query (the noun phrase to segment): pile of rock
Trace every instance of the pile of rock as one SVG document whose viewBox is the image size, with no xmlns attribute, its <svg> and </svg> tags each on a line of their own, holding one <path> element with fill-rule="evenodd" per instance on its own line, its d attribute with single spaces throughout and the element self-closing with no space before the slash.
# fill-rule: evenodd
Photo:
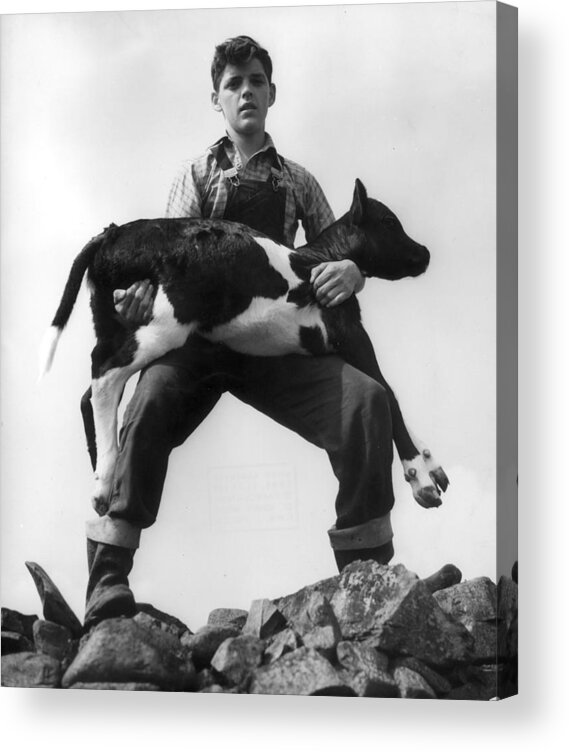
<svg viewBox="0 0 569 752">
<path fill-rule="evenodd" d="M 2 608 L 2 682 L 3 686 L 273 694 L 462 699 L 489 700 L 517 693 L 517 582 L 502 576 L 497 586 L 485 576 L 436 590 L 445 578 L 421 580 L 402 565 L 382 566 L 369 561 L 352 563 L 339 575 L 316 583 L 277 600 L 255 600 L 248 611 L 218 608 L 195 633 L 176 618 L 142 603 L 135 618 L 108 619 L 83 636 L 77 618 L 60 603 L 61 594 L 36 564 L 34 580 L 41 574 L 44 620 Z"/>
</svg>

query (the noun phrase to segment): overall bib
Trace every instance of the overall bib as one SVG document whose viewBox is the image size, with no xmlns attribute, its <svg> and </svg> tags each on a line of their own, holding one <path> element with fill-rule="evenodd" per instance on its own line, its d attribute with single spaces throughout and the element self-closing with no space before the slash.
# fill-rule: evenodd
<svg viewBox="0 0 569 752">
<path fill-rule="evenodd" d="M 390 542 L 392 535 L 388 517 L 394 501 L 391 477 L 392 451 L 391 416 L 386 392 L 378 383 L 345 363 L 338 356 L 311 357 L 296 355 L 280 357 L 256 357 L 242 355 L 197 337 L 190 337 L 186 345 L 155 362 L 144 370 L 125 415 L 111 501 L 105 518 L 112 529 L 126 526 L 130 530 L 146 528 L 153 524 L 158 513 L 170 452 L 185 441 L 212 410 L 224 391 L 229 391 L 235 396 L 327 452 L 339 485 L 336 501 L 336 524 L 329 533 L 333 549 L 367 549 Z M 228 184 L 229 196 L 224 218 L 246 224 L 283 243 L 287 189 L 283 182 L 282 164 L 275 152 L 268 181 L 242 180 L 230 161 L 220 143 L 213 152 Z M 111 543 L 119 539 L 110 531 L 104 542 Z"/>
<path fill-rule="evenodd" d="M 283 180 L 282 163 L 276 152 L 272 150 L 272 160 L 271 173 L 267 181 L 245 180 L 241 178 L 229 159 L 222 142 L 211 149 L 228 185 L 228 199 L 223 219 L 243 223 L 261 232 L 278 242 L 284 244 L 284 234 L 286 199 L 286 187 L 281 185 Z"/>
</svg>

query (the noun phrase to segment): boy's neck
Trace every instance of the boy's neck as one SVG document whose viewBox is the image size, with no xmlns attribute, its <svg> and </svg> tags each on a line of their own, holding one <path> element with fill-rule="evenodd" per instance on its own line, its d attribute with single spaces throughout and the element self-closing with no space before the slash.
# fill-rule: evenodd
<svg viewBox="0 0 569 752">
<path fill-rule="evenodd" d="M 244 167 L 251 157 L 264 147 L 266 139 L 266 135 L 264 130 L 258 133 L 248 134 L 240 134 L 228 129 L 228 133 L 231 139 L 239 151 Z"/>
</svg>

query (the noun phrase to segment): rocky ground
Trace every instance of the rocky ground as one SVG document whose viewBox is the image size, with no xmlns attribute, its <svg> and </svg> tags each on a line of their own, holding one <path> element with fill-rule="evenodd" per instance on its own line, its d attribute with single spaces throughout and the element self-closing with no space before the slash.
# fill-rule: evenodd
<svg viewBox="0 0 569 752">
<path fill-rule="evenodd" d="M 138 690 L 225 693 L 319 695 L 470 700 L 487 700 L 507 697 L 517 693 L 517 569 L 496 584 L 484 576 L 449 586 L 448 571 L 459 571 L 449 566 L 438 575 L 423 581 L 402 565 L 382 566 L 370 561 L 350 564 L 342 574 L 313 584 L 277 600 L 255 599 L 248 611 L 220 608 L 210 613 L 207 624 L 193 632 L 179 620 L 144 603 L 134 618 L 107 619 L 86 634 L 54 583 L 37 564 L 27 563 L 42 601 L 43 619 L 2 607 L 2 686 L 83 689 Z"/>
</svg>

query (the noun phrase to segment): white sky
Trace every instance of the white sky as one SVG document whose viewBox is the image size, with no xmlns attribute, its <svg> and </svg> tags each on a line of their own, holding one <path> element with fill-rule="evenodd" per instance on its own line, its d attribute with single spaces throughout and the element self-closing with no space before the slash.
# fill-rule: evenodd
<svg viewBox="0 0 569 752">
<path fill-rule="evenodd" d="M 36 385 L 36 348 L 55 311 L 72 260 L 87 240 L 110 223 L 162 215 L 171 181 L 182 159 L 199 153 L 223 133 L 223 123 L 210 106 L 209 66 L 215 43 L 243 32 L 256 38 L 272 52 L 278 96 L 267 123 L 281 153 L 305 165 L 317 176 L 338 216 L 348 208 L 355 178 L 362 178 L 370 194 L 393 207 L 410 234 L 432 250 L 432 264 L 425 277 L 394 283 L 371 280 L 361 297 L 364 317 L 385 373 L 397 393 L 410 426 L 434 449 L 452 481 L 441 509 L 426 511 L 415 504 L 397 462 L 394 466 L 396 559 L 423 576 L 451 560 L 468 576 L 495 576 L 495 4 L 451 3 L 281 9 L 176 11 L 18 16 L 2 18 L 1 86 L 2 94 L 1 169 L 2 605 L 37 614 L 39 601 L 23 560 L 38 561 L 50 574 L 81 618 L 86 577 L 84 523 L 90 516 L 91 474 L 77 405 L 89 381 L 89 354 L 93 344 L 87 295 L 83 290 L 49 378 Z M 325 530 L 333 523 L 336 483 L 323 453 L 228 396 L 172 460 L 158 523 L 144 534 L 131 580 L 137 597 L 178 616 L 196 630 L 215 606 L 248 607 L 253 598 L 278 596 L 336 572 Z M 280 479 L 279 491 L 267 498 L 263 484 Z M 263 503 L 262 530 L 250 511 Z"/>
</svg>

